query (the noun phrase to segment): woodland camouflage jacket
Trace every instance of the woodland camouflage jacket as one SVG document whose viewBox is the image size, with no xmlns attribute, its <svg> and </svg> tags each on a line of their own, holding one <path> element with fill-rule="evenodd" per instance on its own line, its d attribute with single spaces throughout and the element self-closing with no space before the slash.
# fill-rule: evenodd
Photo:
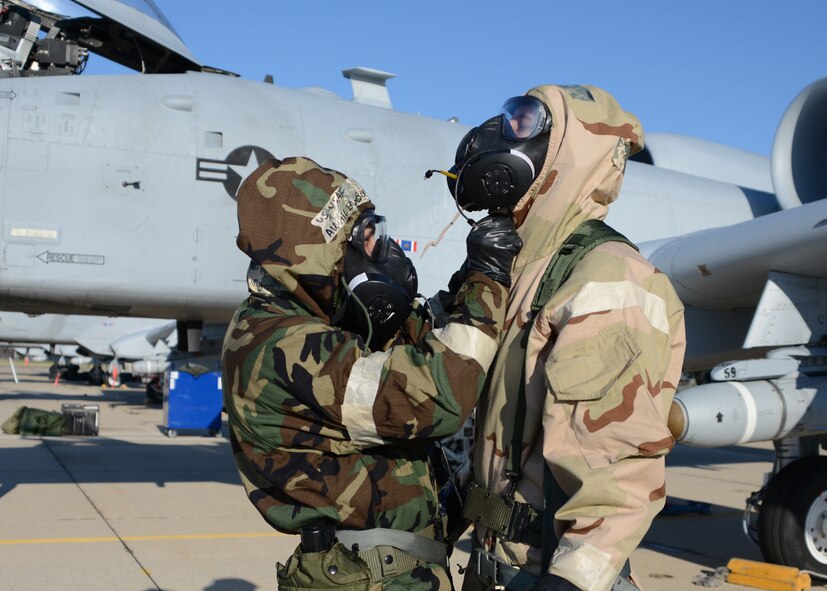
<svg viewBox="0 0 827 591">
<path fill-rule="evenodd" d="M 347 528 L 363 529 L 378 527 L 417 531 L 433 522 L 439 511 L 426 452 L 428 441 L 458 432 L 477 400 L 502 327 L 507 294 L 504 288 L 481 273 L 471 273 L 456 297 L 447 327 L 432 331 L 420 307 L 415 307 L 396 343 L 382 351 L 369 351 L 360 336 L 331 326 L 348 234 L 359 213 L 374 206 L 357 183 L 304 157 L 263 163 L 242 185 L 238 194 L 239 248 L 252 259 L 248 275 L 249 297 L 236 311 L 225 338 L 222 369 L 233 451 L 249 499 L 274 528 L 291 534 L 311 520 L 325 516 Z"/>
</svg>

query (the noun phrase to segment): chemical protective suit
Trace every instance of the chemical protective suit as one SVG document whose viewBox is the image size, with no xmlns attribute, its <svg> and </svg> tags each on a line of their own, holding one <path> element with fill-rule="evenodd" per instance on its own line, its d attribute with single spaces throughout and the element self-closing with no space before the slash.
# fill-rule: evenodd
<svg viewBox="0 0 827 591">
<path fill-rule="evenodd" d="M 477 415 L 474 467 L 478 489 L 512 497 L 523 510 L 520 527 L 509 528 L 492 517 L 492 504 L 477 504 L 476 544 L 485 554 L 474 553 L 465 579 L 469 589 L 500 583 L 513 590 L 525 589 L 543 575 L 538 588 L 603 591 L 629 584 L 617 576 L 665 502 L 665 455 L 675 444 L 666 425 L 667 412 L 680 377 L 685 344 L 683 308 L 668 279 L 626 242 L 608 241 L 589 251 L 576 265 L 568 278 L 535 315 L 529 312 L 542 277 L 561 245 L 585 220 L 602 220 L 619 193 L 628 156 L 643 147 L 643 134 L 638 119 L 622 110 L 610 94 L 591 86 L 539 86 L 527 92 L 545 105 L 550 122 L 547 151 L 530 187 L 513 209 L 524 246 L 515 262 L 502 343 L 492 365 Z M 510 466 L 515 431 L 522 430 L 517 467 Z M 540 515 L 549 496 L 554 519 Z M 550 566 L 542 573 L 543 549 Z M 517 394 L 524 391 L 524 409 Z M 505 568 L 491 568 L 494 559 Z"/>
<path fill-rule="evenodd" d="M 242 185 L 238 193 L 239 248 L 252 259 L 248 275 L 249 298 L 237 309 L 225 336 L 222 369 L 232 448 L 248 497 L 269 524 L 283 533 L 302 533 L 302 543 L 286 566 L 277 568 L 280 589 L 451 589 L 444 546 L 440 557 L 433 549 L 440 546 L 442 521 L 426 449 L 429 441 L 455 433 L 466 420 L 477 399 L 495 351 L 504 316 L 507 291 L 484 264 L 470 273 L 453 300 L 448 326 L 433 332 L 422 310 L 415 304 L 391 342 L 372 352 L 366 344 L 371 338 L 335 326 L 346 299 L 364 287 L 393 288 L 389 280 L 360 272 L 345 292 L 341 287 L 358 222 L 375 209 L 358 183 L 303 157 L 263 163 Z M 499 261 L 507 274 L 520 243 L 509 217 L 506 252 Z M 487 244 L 497 243 L 497 236 L 484 232 L 477 237 Z M 312 548 L 304 547 L 307 531 L 313 534 Z M 392 250 L 398 246 L 387 238 L 384 247 Z M 361 310 L 377 312 L 367 300 Z M 400 253 L 402 269 L 411 263 Z"/>
</svg>

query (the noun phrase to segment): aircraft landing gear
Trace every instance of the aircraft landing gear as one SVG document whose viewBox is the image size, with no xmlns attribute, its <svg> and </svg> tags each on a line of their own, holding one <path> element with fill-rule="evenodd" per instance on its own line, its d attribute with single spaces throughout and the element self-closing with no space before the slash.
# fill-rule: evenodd
<svg viewBox="0 0 827 591">
<path fill-rule="evenodd" d="M 827 456 L 807 456 L 789 464 L 770 480 L 764 492 L 757 524 L 761 551 L 767 561 L 813 571 L 827 575 Z"/>
<path fill-rule="evenodd" d="M 146 395 L 147 403 L 156 404 L 163 404 L 163 386 L 161 378 L 155 376 L 151 381 L 146 384 Z"/>
<path fill-rule="evenodd" d="M 89 373 L 89 380 L 90 384 L 97 386 L 103 385 L 106 380 L 106 376 L 101 367 L 101 364 L 99 360 L 95 359 L 92 368 Z"/>
</svg>

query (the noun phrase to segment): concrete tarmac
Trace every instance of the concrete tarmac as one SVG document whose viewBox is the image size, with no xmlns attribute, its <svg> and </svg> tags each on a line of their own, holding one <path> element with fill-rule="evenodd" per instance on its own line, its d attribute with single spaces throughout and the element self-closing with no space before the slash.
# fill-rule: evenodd
<svg viewBox="0 0 827 591">
<path fill-rule="evenodd" d="M 28 437 L 0 434 L 0 588 L 4 591 L 40 591 L 53 588 L 68 591 L 236 591 L 275 590 L 275 562 L 284 562 L 297 544 L 296 537 L 278 534 L 268 527 L 245 497 L 232 459 L 225 423 L 218 438 L 201 432 L 183 433 L 172 439 L 165 434 L 162 407 L 146 404 L 143 386 L 104 388 L 81 383 L 55 384 L 48 379 L 48 365 L 14 363 L 20 383 L 15 383 L 8 360 L 0 361 L 0 423 L 21 406 L 60 411 L 61 403 L 87 403 L 100 405 L 100 436 Z M 678 446 L 668 458 L 669 511 L 674 515 L 659 517 L 631 561 L 645 591 L 699 590 L 692 580 L 725 565 L 731 557 L 761 560 L 760 551 L 742 533 L 741 518 L 746 497 L 760 486 L 764 473 L 770 469 L 773 456 L 770 443 L 706 450 Z M 461 579 L 456 567 L 466 563 L 469 544 L 467 537 L 459 542 L 451 561 L 455 582 Z M 726 591 L 745 587 L 724 583 L 716 588 Z M 687 500 L 709 505 L 690 505 Z"/>
</svg>

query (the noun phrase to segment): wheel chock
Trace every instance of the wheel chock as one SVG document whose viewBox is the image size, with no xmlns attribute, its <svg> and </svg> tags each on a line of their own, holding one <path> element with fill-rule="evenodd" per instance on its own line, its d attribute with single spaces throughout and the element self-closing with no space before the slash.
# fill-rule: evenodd
<svg viewBox="0 0 827 591">
<path fill-rule="evenodd" d="M 810 589 L 811 585 L 810 576 L 793 567 L 734 558 L 729 560 L 727 567 L 729 571 L 725 580 L 730 583 L 774 591 L 805 591 Z"/>
</svg>

